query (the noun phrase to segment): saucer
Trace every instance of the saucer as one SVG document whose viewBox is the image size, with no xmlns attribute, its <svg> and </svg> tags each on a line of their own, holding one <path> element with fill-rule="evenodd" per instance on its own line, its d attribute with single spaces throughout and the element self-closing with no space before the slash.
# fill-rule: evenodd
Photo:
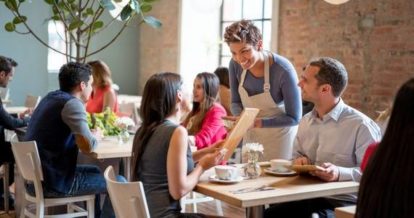
<svg viewBox="0 0 414 218">
<path fill-rule="evenodd" d="M 216 175 L 212 175 L 209 177 L 209 181 L 213 182 L 222 183 L 228 184 L 237 183 L 243 180 L 243 177 L 242 176 L 238 176 L 236 179 L 232 180 L 225 180 L 219 179 Z"/>
<path fill-rule="evenodd" d="M 291 170 L 290 170 L 286 172 L 281 172 L 273 170 L 270 168 L 265 168 L 264 171 L 265 173 L 276 176 L 290 176 L 298 174 L 295 171 Z"/>
</svg>

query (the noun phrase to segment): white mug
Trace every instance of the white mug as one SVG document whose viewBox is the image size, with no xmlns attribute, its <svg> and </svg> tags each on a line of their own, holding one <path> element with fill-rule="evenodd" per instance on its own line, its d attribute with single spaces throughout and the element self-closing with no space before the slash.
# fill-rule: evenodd
<svg viewBox="0 0 414 218">
<path fill-rule="evenodd" d="M 290 170 L 284 166 L 289 166 L 293 163 L 289 160 L 281 159 L 273 159 L 271 160 L 270 161 L 271 169 L 272 171 L 281 172 L 287 172 Z"/>
<path fill-rule="evenodd" d="M 237 167 L 225 165 L 220 165 L 215 167 L 215 172 L 218 179 L 223 180 L 234 180 L 238 178 L 239 176 L 239 170 Z"/>
</svg>

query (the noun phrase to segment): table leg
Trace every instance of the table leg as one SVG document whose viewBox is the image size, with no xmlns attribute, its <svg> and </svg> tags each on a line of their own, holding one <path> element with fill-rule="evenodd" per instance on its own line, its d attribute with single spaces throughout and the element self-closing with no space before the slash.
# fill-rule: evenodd
<svg viewBox="0 0 414 218">
<path fill-rule="evenodd" d="M 131 172 L 130 174 L 131 166 L 131 158 L 129 157 L 125 157 L 123 158 L 124 164 L 124 174 L 127 180 L 127 181 L 131 181 Z"/>
<path fill-rule="evenodd" d="M 264 207 L 265 206 L 262 205 L 258 206 L 250 207 L 246 208 L 246 218 L 263 218 L 264 214 Z"/>
</svg>

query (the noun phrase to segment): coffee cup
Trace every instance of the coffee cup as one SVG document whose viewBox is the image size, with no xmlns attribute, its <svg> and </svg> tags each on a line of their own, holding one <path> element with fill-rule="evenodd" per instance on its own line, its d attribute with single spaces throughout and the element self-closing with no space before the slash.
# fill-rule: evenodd
<svg viewBox="0 0 414 218">
<path fill-rule="evenodd" d="M 234 180 L 238 178 L 239 174 L 239 170 L 237 167 L 225 165 L 220 165 L 215 167 L 215 172 L 218 179 L 223 180 Z"/>
<path fill-rule="evenodd" d="M 281 159 L 274 159 L 270 160 L 271 169 L 272 171 L 281 172 L 288 172 L 289 170 L 290 169 L 285 166 L 289 166 L 293 163 L 289 160 Z"/>
</svg>

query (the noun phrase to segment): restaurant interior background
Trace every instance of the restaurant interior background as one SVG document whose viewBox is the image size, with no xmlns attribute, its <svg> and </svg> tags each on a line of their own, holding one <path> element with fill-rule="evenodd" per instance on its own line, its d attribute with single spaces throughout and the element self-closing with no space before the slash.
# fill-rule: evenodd
<svg viewBox="0 0 414 218">
<path fill-rule="evenodd" d="M 206 0 L 158 0 L 150 14 L 160 19 L 164 25 L 158 30 L 142 24 L 138 28 L 130 27 L 108 48 L 90 59 L 102 59 L 112 68 L 114 82 L 119 85 L 121 94 L 140 95 L 147 78 L 154 73 L 164 71 L 179 72 L 186 78 L 186 82 L 192 82 L 193 76 L 202 71 L 212 71 L 219 65 L 227 66 L 226 45 L 221 46 L 221 28 L 222 9 L 226 4 L 239 4 L 245 7 L 246 16 L 254 9 L 250 5 L 265 4 L 261 12 L 271 13 L 269 24 L 264 25 L 265 39 L 269 49 L 287 57 L 294 65 L 299 75 L 303 67 L 312 57 L 323 56 L 335 57 L 345 64 L 349 74 L 349 84 L 344 96 L 346 102 L 373 117 L 377 116 L 375 111 L 384 110 L 392 100 L 397 88 L 414 74 L 414 0 L 353 0 L 341 5 L 331 5 L 322 0 L 226 0 L 218 6 L 207 7 L 201 4 Z M 13 17 L 2 5 L 0 11 L 0 54 L 14 58 L 19 64 L 12 82 L 9 86 L 13 105 L 22 105 L 27 94 L 44 96 L 49 90 L 57 89 L 57 73 L 48 66 L 48 49 L 35 40 L 32 36 L 6 32 L 2 26 Z M 24 10 L 32 25 L 43 38 L 48 38 L 48 27 L 44 14 L 51 13 L 36 0 L 32 0 L 31 4 Z M 105 34 L 101 34 L 97 44 L 105 42 Z M 113 31 L 121 24 L 114 22 Z M 265 5 L 272 5 L 271 10 Z"/>
</svg>

